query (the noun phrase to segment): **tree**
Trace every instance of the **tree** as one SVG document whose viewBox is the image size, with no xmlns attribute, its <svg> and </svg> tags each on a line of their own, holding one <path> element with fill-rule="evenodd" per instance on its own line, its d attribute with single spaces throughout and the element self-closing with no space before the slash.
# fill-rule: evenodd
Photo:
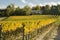
<svg viewBox="0 0 60 40">
<path fill-rule="evenodd" d="M 8 16 L 12 15 L 15 11 L 15 9 L 14 4 L 10 4 L 12 5 L 8 5 L 6 9 L 6 15 Z"/>
<path fill-rule="evenodd" d="M 45 14 L 45 7 L 43 5 L 41 8 L 42 14 Z"/>
<path fill-rule="evenodd" d="M 46 5 L 44 8 L 44 12 L 45 14 L 49 14 L 50 10 L 51 9 L 49 5 Z"/>
<path fill-rule="evenodd" d="M 30 15 L 32 10 L 27 4 L 23 9 L 24 16 L 25 15 Z"/>
<path fill-rule="evenodd" d="M 38 4 L 35 8 L 35 10 L 41 10 L 41 8 Z"/>
<path fill-rule="evenodd" d="M 17 7 L 14 14 L 12 15 L 20 15 L 21 14 L 20 11 L 20 7 Z"/>
<path fill-rule="evenodd" d="M 60 14 L 60 5 L 57 5 L 57 9 L 59 16 Z"/>
<path fill-rule="evenodd" d="M 57 15 L 58 13 L 57 6 L 51 6 L 50 14 L 51 13 L 53 15 Z"/>
<path fill-rule="evenodd" d="M 42 6 L 41 9 L 42 10 L 42 14 L 49 14 L 51 7 L 48 5 L 44 6 Z"/>
</svg>

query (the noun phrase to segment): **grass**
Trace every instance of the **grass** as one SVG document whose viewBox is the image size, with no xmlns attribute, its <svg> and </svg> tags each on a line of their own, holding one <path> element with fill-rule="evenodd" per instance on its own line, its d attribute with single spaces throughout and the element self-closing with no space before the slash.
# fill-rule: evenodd
<svg viewBox="0 0 60 40">
<path fill-rule="evenodd" d="M 27 21 L 32 20 L 34 20 L 32 21 L 37 20 L 43 20 L 52 18 L 52 15 L 33 15 L 29 16 L 11 16 L 4 20 L 5 21 L 24 21 L 29 20 Z"/>
<path fill-rule="evenodd" d="M 60 16 L 58 16 L 57 19 L 56 24 L 59 25 L 60 25 Z"/>
</svg>

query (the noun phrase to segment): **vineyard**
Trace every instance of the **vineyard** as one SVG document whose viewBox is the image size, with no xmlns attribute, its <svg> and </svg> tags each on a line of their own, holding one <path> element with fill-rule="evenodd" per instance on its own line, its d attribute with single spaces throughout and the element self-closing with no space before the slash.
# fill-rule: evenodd
<svg viewBox="0 0 60 40">
<path fill-rule="evenodd" d="M 56 16 L 53 15 L 33 15 L 33 16 L 12 16 L 0 21 L 0 25 L 2 27 L 2 35 L 3 35 L 3 40 L 8 40 L 9 39 L 9 40 L 13 40 L 13 38 L 10 37 L 12 35 L 12 37 L 13 37 L 13 35 L 16 35 L 17 36 L 17 35 L 20 35 L 21 36 L 22 35 L 22 37 L 19 38 L 19 40 L 28 40 L 27 38 L 24 37 L 23 36 L 25 36 L 31 34 L 30 39 L 29 40 L 32 40 L 33 37 L 32 35 L 33 35 L 33 33 L 37 33 L 34 36 L 36 36 L 38 33 L 42 33 L 40 32 L 42 29 L 45 29 L 45 30 L 48 29 L 48 27 L 50 27 L 50 26 L 46 27 L 47 25 L 50 25 L 54 23 L 57 21 L 57 19 Z M 29 37 L 29 36 L 28 36 Z M 16 38 L 16 37 L 15 37 Z M 17 40 L 17 39 L 16 39 Z"/>
</svg>

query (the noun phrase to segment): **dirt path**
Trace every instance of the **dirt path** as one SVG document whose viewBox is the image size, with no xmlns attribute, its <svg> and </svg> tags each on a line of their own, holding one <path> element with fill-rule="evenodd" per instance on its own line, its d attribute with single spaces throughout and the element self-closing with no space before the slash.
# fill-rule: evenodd
<svg viewBox="0 0 60 40">
<path fill-rule="evenodd" d="M 39 38 L 37 38 L 37 40 L 60 40 L 60 26 L 57 27 L 55 27 L 55 29 L 52 30 L 52 33 L 49 35 L 47 33 L 52 29 L 49 30 L 43 34 Z M 43 39 L 45 36 L 47 36 L 47 39 Z M 47 34 L 47 35 L 46 34 Z"/>
<path fill-rule="evenodd" d="M 50 29 L 41 35 L 39 36 L 40 37 L 35 40 L 45 40 L 43 39 L 46 35 L 46 34 L 50 32 L 51 29 L 52 31 L 53 27 L 50 28 Z"/>
<path fill-rule="evenodd" d="M 56 40 L 60 40 L 60 24 L 57 30 L 57 36 L 53 39 Z"/>
<path fill-rule="evenodd" d="M 50 38 L 49 36 L 49 40 L 60 40 L 60 26 L 59 26 L 55 28 L 53 32 L 52 31 Z"/>
<path fill-rule="evenodd" d="M 54 27 L 56 28 L 52 30 L 50 34 L 49 36 L 48 34 L 48 38 L 47 36 L 48 40 L 54 40 L 55 37 L 56 39 L 58 27 Z"/>
<path fill-rule="evenodd" d="M 0 21 L 6 19 L 8 17 L 0 17 Z"/>
</svg>

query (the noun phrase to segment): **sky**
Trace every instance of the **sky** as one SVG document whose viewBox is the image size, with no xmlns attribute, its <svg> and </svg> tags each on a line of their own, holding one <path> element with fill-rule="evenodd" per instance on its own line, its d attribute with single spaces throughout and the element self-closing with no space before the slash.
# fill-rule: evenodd
<svg viewBox="0 0 60 40">
<path fill-rule="evenodd" d="M 20 6 L 18 7 L 24 7 L 25 5 L 29 5 L 30 7 L 34 6 L 39 5 L 43 6 L 48 4 L 49 5 L 55 5 L 60 4 L 60 0 L 0 0 L 0 8 L 5 8 L 9 5 L 11 4 L 15 4 L 15 8 L 16 7 Z"/>
</svg>

